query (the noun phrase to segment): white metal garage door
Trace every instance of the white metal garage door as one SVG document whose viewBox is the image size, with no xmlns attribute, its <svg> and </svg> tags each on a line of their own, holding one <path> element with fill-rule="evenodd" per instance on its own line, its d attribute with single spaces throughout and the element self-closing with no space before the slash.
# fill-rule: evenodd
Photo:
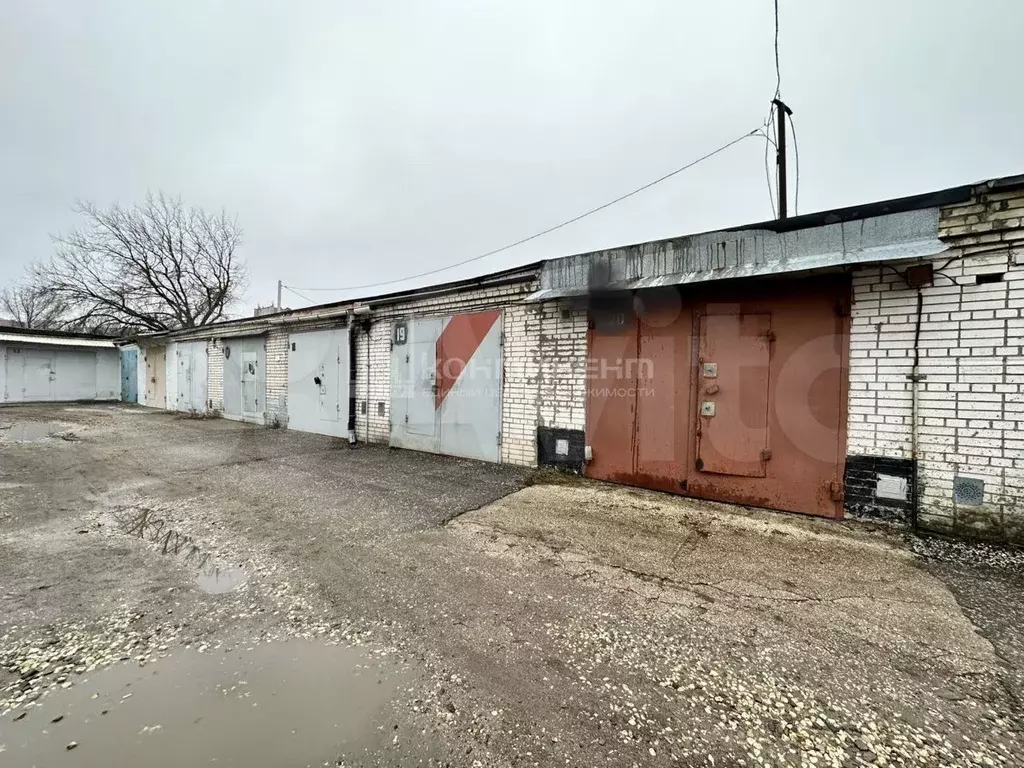
<svg viewBox="0 0 1024 768">
<path fill-rule="evenodd" d="M 53 352 L 24 349 L 21 353 L 22 371 L 22 397 L 17 399 L 28 401 L 50 401 L 54 399 L 54 384 L 56 375 Z"/>
<path fill-rule="evenodd" d="M 120 392 L 120 354 L 115 348 L 94 349 L 58 346 L 29 346 L 18 344 L 0 344 L 0 402 L 24 402 L 117 400 Z"/>
<path fill-rule="evenodd" d="M 263 424 L 265 416 L 266 382 L 266 360 L 265 341 L 263 337 L 238 337 L 223 339 L 221 343 L 223 350 L 223 413 L 225 417 Z"/>
<path fill-rule="evenodd" d="M 207 408 L 207 341 L 197 341 L 195 342 L 179 342 L 175 344 L 176 382 L 176 410 L 188 412 L 205 412 Z"/>
<path fill-rule="evenodd" d="M 391 445 L 495 462 L 500 460 L 501 383 L 502 379 L 501 312 L 496 310 L 435 318 L 415 318 L 394 323 L 391 369 L 392 403 Z"/>
<path fill-rule="evenodd" d="M 335 328 L 326 330 L 296 333 L 289 336 L 288 428 L 338 437 L 346 437 L 348 433 L 349 405 L 349 328 Z"/>
</svg>

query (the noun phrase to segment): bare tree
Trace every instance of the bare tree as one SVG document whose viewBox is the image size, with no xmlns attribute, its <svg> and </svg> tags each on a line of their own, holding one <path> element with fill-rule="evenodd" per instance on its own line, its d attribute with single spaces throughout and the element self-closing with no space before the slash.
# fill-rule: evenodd
<svg viewBox="0 0 1024 768">
<path fill-rule="evenodd" d="M 144 203 L 130 208 L 115 206 L 104 210 L 89 202 L 79 203 L 75 210 L 86 219 L 83 226 L 67 234 L 53 237 L 57 252 L 47 264 L 35 266 L 34 273 L 40 285 L 68 306 L 70 326 L 122 331 L 157 331 L 194 327 L 224 318 L 226 309 L 239 298 L 247 278 L 247 270 L 236 254 L 242 235 L 236 221 L 223 214 L 213 215 L 198 208 L 185 208 L 180 201 L 161 194 L 149 195 Z"/>
<path fill-rule="evenodd" d="M 0 293 L 0 311 L 22 328 L 51 330 L 60 329 L 66 326 L 68 308 L 66 303 L 52 292 L 47 290 L 34 281 L 26 281 L 4 288 Z"/>
</svg>

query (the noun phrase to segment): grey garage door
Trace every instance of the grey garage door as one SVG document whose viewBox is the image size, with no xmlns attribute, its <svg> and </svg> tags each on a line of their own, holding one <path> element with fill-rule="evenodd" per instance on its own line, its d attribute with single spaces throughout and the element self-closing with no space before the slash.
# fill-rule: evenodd
<svg viewBox="0 0 1024 768">
<path fill-rule="evenodd" d="M 394 323 L 391 369 L 392 403 L 391 445 L 401 447 L 497 462 L 500 458 L 501 382 L 502 378 L 501 311 L 496 310 L 432 318 L 413 318 Z"/>
</svg>

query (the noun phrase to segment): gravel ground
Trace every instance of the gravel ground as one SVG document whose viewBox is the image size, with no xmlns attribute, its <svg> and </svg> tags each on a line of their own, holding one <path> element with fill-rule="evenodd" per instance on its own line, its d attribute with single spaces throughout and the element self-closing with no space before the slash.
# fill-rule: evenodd
<svg viewBox="0 0 1024 768">
<path fill-rule="evenodd" d="M 18 715 L 109 665 L 155 663 L 185 646 L 211 653 L 241 641 L 296 638 L 356 646 L 407 675 L 379 725 L 381 738 L 323 758 L 341 765 L 930 765 L 1021 765 L 1021 721 L 1024 602 L 1021 557 L 1012 550 L 898 536 L 860 526 L 753 511 L 587 482 L 531 485 L 522 470 L 370 446 L 351 450 L 336 440 L 215 420 L 191 420 L 135 407 L 0 408 L 0 735 L 29 722 Z M 241 587 L 209 595 L 196 581 L 219 571 L 245 575 Z"/>
</svg>

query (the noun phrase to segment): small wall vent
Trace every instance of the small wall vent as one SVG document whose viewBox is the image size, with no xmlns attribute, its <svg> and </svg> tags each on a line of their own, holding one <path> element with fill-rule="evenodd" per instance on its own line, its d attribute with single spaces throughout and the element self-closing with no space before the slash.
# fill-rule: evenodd
<svg viewBox="0 0 1024 768">
<path fill-rule="evenodd" d="M 978 506 L 983 504 L 984 498 L 984 481 L 977 478 L 955 477 L 953 483 L 953 498 L 955 503 L 966 506 Z"/>
</svg>

